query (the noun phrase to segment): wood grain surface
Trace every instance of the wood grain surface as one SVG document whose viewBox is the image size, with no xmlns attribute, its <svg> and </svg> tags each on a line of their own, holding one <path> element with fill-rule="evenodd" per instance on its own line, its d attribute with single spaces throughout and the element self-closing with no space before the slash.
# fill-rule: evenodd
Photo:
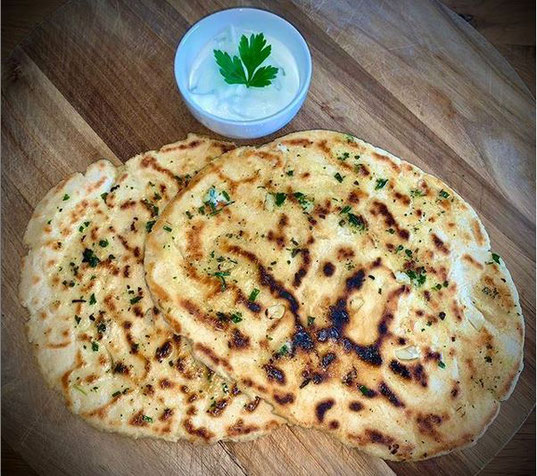
<svg viewBox="0 0 537 476">
<path fill-rule="evenodd" d="M 59 396 L 44 386 L 22 329 L 26 314 L 17 303 L 16 288 L 23 249 L 21 238 L 31 211 L 47 190 L 71 172 L 82 170 L 98 157 L 125 160 L 136 153 L 183 137 L 189 131 L 209 133 L 187 113 L 176 90 L 172 72 L 173 56 L 176 44 L 189 25 L 209 12 L 241 2 L 164 2 L 146 1 L 75 1 L 62 7 L 13 53 L 3 70 L 2 166 L 2 290 L 4 298 L 2 313 L 2 435 L 40 473 L 120 473 L 147 472 L 148 464 L 155 474 L 173 471 L 180 474 L 391 474 L 416 474 L 422 472 L 473 474 L 483 468 L 514 434 L 535 405 L 535 134 L 534 99 L 504 58 L 460 18 L 438 3 L 421 1 L 377 2 L 253 2 L 288 18 L 301 30 L 310 46 L 314 62 L 314 75 L 308 99 L 296 119 L 280 133 L 317 127 L 348 131 L 408 160 L 448 182 L 477 209 L 488 230 L 495 250 L 505 259 L 517 284 L 527 326 L 525 369 L 512 398 L 504 404 L 497 420 L 475 447 L 422 463 L 390 464 L 345 447 L 322 433 L 287 427 L 252 443 L 223 443 L 209 447 L 144 440 L 137 441 L 97 432 L 66 411 Z"/>
</svg>

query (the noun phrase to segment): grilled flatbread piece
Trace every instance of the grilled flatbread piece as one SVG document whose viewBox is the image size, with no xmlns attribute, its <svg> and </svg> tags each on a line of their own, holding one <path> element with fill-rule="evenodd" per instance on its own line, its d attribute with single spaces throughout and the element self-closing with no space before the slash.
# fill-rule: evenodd
<svg viewBox="0 0 537 476">
<path fill-rule="evenodd" d="M 75 174 L 52 189 L 38 205 L 29 223 L 24 239 L 30 250 L 24 261 L 20 289 L 21 302 L 31 312 L 27 328 L 43 374 L 47 382 L 62 393 L 69 409 L 99 429 L 127 434 L 132 437 L 150 436 L 172 440 L 183 439 L 207 442 L 258 436 L 277 426 L 280 419 L 271 414 L 269 405 L 241 394 L 234 383 L 219 377 L 192 357 L 189 344 L 170 329 L 154 306 L 144 280 L 143 265 L 144 242 L 147 234 L 165 205 L 190 178 L 211 159 L 234 147 L 230 144 L 190 135 L 186 140 L 134 157 L 118 169 L 105 159 L 92 164 L 84 174 Z"/>
<path fill-rule="evenodd" d="M 496 416 L 500 402 L 509 396 L 521 371 L 524 324 L 515 286 L 501 258 L 492 252 L 487 234 L 474 210 L 447 185 L 406 162 L 349 135 L 326 131 L 311 131 L 292 134 L 261 147 L 235 149 L 213 162 L 173 201 L 160 218 L 146 244 L 146 278 L 155 301 L 175 328 L 193 341 L 194 353 L 218 373 L 235 379 L 241 387 L 273 404 L 276 412 L 295 424 L 327 430 L 344 442 L 389 460 L 417 460 L 432 457 L 474 443 Z"/>
</svg>

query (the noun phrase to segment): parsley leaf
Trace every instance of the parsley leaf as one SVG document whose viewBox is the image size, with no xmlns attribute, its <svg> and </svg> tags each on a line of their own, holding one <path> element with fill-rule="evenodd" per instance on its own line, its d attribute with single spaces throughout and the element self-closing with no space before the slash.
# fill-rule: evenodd
<svg viewBox="0 0 537 476">
<path fill-rule="evenodd" d="M 250 78 L 253 75 L 257 67 L 261 65 L 264 60 L 267 59 L 271 52 L 271 45 L 266 45 L 266 41 L 263 34 L 261 33 L 256 35 L 252 34 L 249 39 L 244 35 L 242 35 L 239 44 L 239 53 L 245 67 Z"/>
<path fill-rule="evenodd" d="M 246 84 L 247 81 L 241 61 L 239 57 L 235 56 L 232 59 L 229 54 L 220 50 L 213 50 L 214 56 L 217 63 L 220 68 L 219 70 L 226 83 L 231 84 Z"/>
<path fill-rule="evenodd" d="M 258 34 L 252 34 L 249 39 L 246 35 L 242 35 L 238 47 L 240 57 L 236 56 L 231 57 L 229 54 L 220 50 L 212 50 L 220 72 L 224 78 L 225 82 L 229 84 L 244 84 L 248 87 L 264 87 L 270 85 L 272 81 L 276 76 L 279 68 L 269 65 L 261 67 L 259 66 L 267 59 L 271 52 L 271 45 L 267 45 L 263 32 Z"/>
<path fill-rule="evenodd" d="M 253 76 L 250 81 L 250 86 L 255 87 L 262 87 L 269 86 L 275 78 L 278 72 L 278 68 L 268 65 L 270 66 L 265 66 L 261 67 L 257 70 Z"/>
</svg>

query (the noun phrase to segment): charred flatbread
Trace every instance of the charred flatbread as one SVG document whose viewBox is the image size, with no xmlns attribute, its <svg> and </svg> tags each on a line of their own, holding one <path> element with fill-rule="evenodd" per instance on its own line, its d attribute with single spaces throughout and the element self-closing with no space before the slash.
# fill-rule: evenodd
<svg viewBox="0 0 537 476">
<path fill-rule="evenodd" d="M 195 354 L 220 374 L 236 380 L 242 388 L 269 401 L 278 413 L 294 424 L 323 429 L 348 444 L 390 460 L 420 460 L 474 443 L 496 416 L 501 401 L 510 396 L 522 367 L 524 324 L 516 288 L 502 259 L 492 252 L 488 235 L 474 210 L 447 184 L 386 152 L 349 135 L 327 131 L 308 131 L 289 135 L 258 148 L 237 148 L 214 161 L 174 200 L 159 219 L 146 244 L 146 279 L 156 303 L 176 329 L 192 340 Z"/>
</svg>

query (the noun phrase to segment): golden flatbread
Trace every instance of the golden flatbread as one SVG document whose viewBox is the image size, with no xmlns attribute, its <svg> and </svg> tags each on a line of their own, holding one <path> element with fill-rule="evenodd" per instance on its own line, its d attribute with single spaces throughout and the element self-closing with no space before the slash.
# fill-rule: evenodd
<svg viewBox="0 0 537 476">
<path fill-rule="evenodd" d="M 144 280 L 143 259 L 145 237 L 167 203 L 190 178 L 213 158 L 235 146 L 190 134 L 186 140 L 134 157 L 118 169 L 105 159 L 92 164 L 83 175 L 77 173 L 54 187 L 38 205 L 28 225 L 24 240 L 29 249 L 23 265 L 20 292 L 21 303 L 31 312 L 27 327 L 45 380 L 54 388 L 61 392 L 69 409 L 99 429 L 127 434 L 132 437 L 150 436 L 172 440 L 181 438 L 193 441 L 214 442 L 223 439 L 240 439 L 258 436 L 279 425 L 281 420 L 272 414 L 269 405 L 241 394 L 234 383 L 219 377 L 192 357 L 188 342 L 170 329 L 154 306 Z"/>
<path fill-rule="evenodd" d="M 175 329 L 193 341 L 194 354 L 220 374 L 236 380 L 241 388 L 272 403 L 276 412 L 292 423 L 324 429 L 346 443 L 389 460 L 417 460 L 439 455 L 475 442 L 497 415 L 500 402 L 510 396 L 522 367 L 524 323 L 515 286 L 502 259 L 491 251 L 489 238 L 474 210 L 448 185 L 384 151 L 346 134 L 327 131 L 304 131 L 286 136 L 258 148 L 237 148 L 214 161 L 181 192 L 160 217 L 146 243 L 146 278 L 155 301 Z"/>
</svg>

